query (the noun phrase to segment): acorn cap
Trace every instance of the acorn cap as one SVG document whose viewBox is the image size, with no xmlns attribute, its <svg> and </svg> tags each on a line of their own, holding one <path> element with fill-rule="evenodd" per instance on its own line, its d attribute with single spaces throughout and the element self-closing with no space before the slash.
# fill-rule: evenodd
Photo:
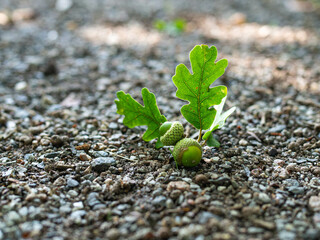
<svg viewBox="0 0 320 240">
<path fill-rule="evenodd" d="M 184 130 L 184 129 L 181 123 L 177 121 L 173 122 L 166 122 L 163 124 L 161 126 L 159 130 L 161 135 L 160 140 L 165 146 L 170 146 L 174 145 L 180 140 L 183 138 Z"/>
<path fill-rule="evenodd" d="M 178 165 L 182 165 L 186 167 L 193 167 L 199 164 L 200 161 L 202 157 L 202 150 L 201 146 L 196 140 L 189 138 L 184 138 L 178 142 L 174 148 L 173 152 L 173 156 Z"/>
</svg>

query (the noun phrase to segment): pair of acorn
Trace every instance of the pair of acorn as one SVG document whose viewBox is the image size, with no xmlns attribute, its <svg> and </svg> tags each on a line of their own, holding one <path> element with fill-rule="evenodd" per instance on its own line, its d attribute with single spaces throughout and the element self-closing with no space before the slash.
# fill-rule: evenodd
<svg viewBox="0 0 320 240">
<path fill-rule="evenodd" d="M 175 160 L 178 165 L 182 165 L 186 167 L 193 167 L 199 164 L 202 157 L 202 149 L 200 144 L 196 140 L 189 138 L 183 138 L 184 133 L 184 129 L 181 123 L 177 121 L 173 122 L 166 122 L 162 124 L 159 130 L 160 132 L 160 140 L 164 146 L 175 146 L 172 153 Z"/>
</svg>

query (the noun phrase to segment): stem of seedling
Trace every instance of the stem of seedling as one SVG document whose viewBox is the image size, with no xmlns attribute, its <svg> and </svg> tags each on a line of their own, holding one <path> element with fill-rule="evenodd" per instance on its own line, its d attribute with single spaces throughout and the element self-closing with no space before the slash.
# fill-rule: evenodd
<svg viewBox="0 0 320 240">
<path fill-rule="evenodd" d="M 205 146 L 208 140 L 208 137 L 201 145 L 202 147 Z"/>
<path fill-rule="evenodd" d="M 200 129 L 199 134 L 198 140 L 196 140 L 200 143 L 202 135 L 202 129 Z"/>
</svg>

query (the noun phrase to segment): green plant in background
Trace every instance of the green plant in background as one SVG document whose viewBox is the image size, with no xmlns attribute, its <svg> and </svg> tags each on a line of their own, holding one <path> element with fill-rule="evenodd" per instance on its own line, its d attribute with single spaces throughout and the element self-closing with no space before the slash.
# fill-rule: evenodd
<svg viewBox="0 0 320 240">
<path fill-rule="evenodd" d="M 192 74 L 184 64 L 177 65 L 176 72 L 172 79 L 177 88 L 176 97 L 189 102 L 181 107 L 181 113 L 189 123 L 199 130 L 199 136 L 197 141 L 189 138 L 183 138 L 183 127 L 181 123 L 177 122 L 167 122 L 167 120 L 160 112 L 157 106 L 155 95 L 145 88 L 142 89 L 143 106 L 131 97 L 130 94 L 125 94 L 122 90 L 117 93 L 118 100 L 115 100 L 117 107 L 117 113 L 125 116 L 123 122 L 128 128 L 144 125 L 148 127 L 142 138 L 147 141 L 157 138 L 156 148 L 167 146 L 175 146 L 172 153 L 177 164 L 189 167 L 195 166 L 200 162 L 202 155 L 202 146 L 206 144 L 209 146 L 219 147 L 220 143 L 211 135 L 214 131 L 223 127 L 227 118 L 237 109 L 234 107 L 223 113 L 222 112 L 227 96 L 227 86 L 220 86 L 210 87 L 216 79 L 223 75 L 229 62 L 225 59 L 216 62 L 217 54 L 217 50 L 215 46 L 209 47 L 206 45 L 196 45 L 190 53 L 190 58 Z M 203 134 L 206 129 L 207 131 Z"/>
<path fill-rule="evenodd" d="M 186 21 L 183 19 L 176 19 L 172 21 L 168 21 L 160 20 L 161 19 L 157 20 L 153 23 L 154 28 L 158 30 L 158 31 L 165 32 L 170 35 L 178 35 L 184 32 L 186 28 Z"/>
</svg>

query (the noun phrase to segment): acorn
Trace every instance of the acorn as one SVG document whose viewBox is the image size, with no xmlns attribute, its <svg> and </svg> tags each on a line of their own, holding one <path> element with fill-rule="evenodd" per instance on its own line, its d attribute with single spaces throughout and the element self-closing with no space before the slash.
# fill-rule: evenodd
<svg viewBox="0 0 320 240">
<path fill-rule="evenodd" d="M 177 121 L 173 122 L 166 122 L 162 124 L 159 130 L 160 132 L 160 141 L 166 146 L 172 146 L 176 144 L 177 142 L 183 138 L 184 130 L 184 129 L 181 123 Z"/>
<path fill-rule="evenodd" d="M 182 165 L 186 167 L 193 167 L 199 164 L 202 157 L 202 150 L 201 146 L 196 140 L 189 138 L 185 138 L 181 140 L 175 145 L 173 152 L 173 156 L 178 165 Z"/>
</svg>

